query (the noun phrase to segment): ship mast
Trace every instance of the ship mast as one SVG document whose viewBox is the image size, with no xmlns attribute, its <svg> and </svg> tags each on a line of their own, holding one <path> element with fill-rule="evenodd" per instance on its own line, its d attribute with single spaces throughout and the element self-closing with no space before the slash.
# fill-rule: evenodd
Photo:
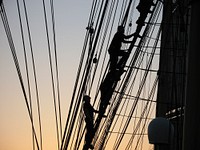
<svg viewBox="0 0 200 150">
<path fill-rule="evenodd" d="M 200 1 L 192 1 L 191 4 L 191 13 L 190 30 L 189 47 L 187 61 L 187 76 L 186 95 L 185 116 L 184 128 L 183 145 L 183 150 L 186 150 L 199 149 L 200 137 L 199 139 L 200 130 L 199 125 L 200 127 L 200 117 L 199 108 L 200 104 L 199 95 L 199 90 L 200 80 L 199 75 L 200 77 L 199 68 L 200 64 L 199 53 L 199 40 L 200 30 L 199 26 L 200 14 Z"/>
<path fill-rule="evenodd" d="M 184 150 L 199 149 L 200 120 L 199 105 L 200 107 L 199 94 L 200 77 L 199 68 L 200 64 L 199 53 L 199 41 L 200 29 L 198 25 L 200 17 L 200 2 L 196 0 L 188 1 L 189 0 L 179 1 L 169 1 L 165 0 L 164 3 L 162 35 L 161 50 L 160 58 L 159 79 L 157 102 L 156 116 L 166 118 L 171 121 L 174 126 L 175 132 L 173 139 L 170 144 L 166 145 L 156 145 L 154 150 Z"/>
<path fill-rule="evenodd" d="M 173 124 L 174 128 L 174 133 L 173 140 L 169 138 L 169 144 L 159 144 L 155 146 L 155 150 L 182 150 L 183 133 L 184 115 L 185 98 L 186 82 L 186 71 L 188 43 L 188 25 L 190 24 L 188 20 L 189 16 L 188 2 L 187 0 L 183 1 L 176 0 L 172 1 L 164 0 L 163 3 L 163 9 L 162 32 L 161 43 L 160 58 L 159 71 L 158 75 L 159 79 L 158 88 L 157 102 L 156 115 L 158 117 L 162 117 L 168 119 Z"/>
</svg>

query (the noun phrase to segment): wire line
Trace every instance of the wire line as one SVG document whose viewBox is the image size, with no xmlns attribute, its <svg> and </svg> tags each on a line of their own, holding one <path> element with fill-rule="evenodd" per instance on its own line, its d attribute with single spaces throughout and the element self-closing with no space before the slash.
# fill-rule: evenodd
<svg viewBox="0 0 200 150">
<path fill-rule="evenodd" d="M 7 17 L 4 6 L 3 4 L 0 6 L 2 11 L 0 12 L 4 27 L 8 40 L 11 52 L 12 52 L 12 54 L 14 62 L 17 72 L 17 73 L 20 83 L 22 90 L 24 96 L 25 102 L 28 112 L 32 127 L 34 136 L 36 140 L 37 149 L 40 150 L 38 142 L 37 137 L 34 126 L 30 108 L 28 103 L 28 99 L 26 93 L 26 91 L 24 85 L 23 79 L 21 73 L 19 64 L 15 48 L 14 43 L 12 37 L 11 31 L 9 25 Z"/>
</svg>

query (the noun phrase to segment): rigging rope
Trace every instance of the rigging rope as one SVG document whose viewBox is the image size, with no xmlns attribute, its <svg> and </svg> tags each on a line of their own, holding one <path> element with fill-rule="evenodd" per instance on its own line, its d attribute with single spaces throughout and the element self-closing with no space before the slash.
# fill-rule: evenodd
<svg viewBox="0 0 200 150">
<path fill-rule="evenodd" d="M 98 56 L 99 59 L 102 52 L 103 47 L 107 33 L 109 23 L 110 24 L 112 12 L 113 12 L 114 6 L 116 1 L 114 0 L 113 0 L 110 5 L 110 9 L 109 10 L 107 18 L 108 17 L 106 24 L 105 22 L 105 28 L 104 26 L 105 31 L 101 31 L 104 32 L 103 37 L 103 38 L 100 37 L 101 40 L 99 40 L 99 45 L 101 45 L 100 48 L 96 48 L 99 49 L 100 49 Z M 96 72 L 98 64 L 98 60 L 97 63 L 97 65 L 96 63 L 94 70 L 95 68 L 93 75 L 93 76 L 90 87 L 89 94 L 90 92 L 91 91 L 94 80 L 94 79 Z M 78 146 L 80 146 L 80 142 L 81 142 L 84 132 L 82 132 L 81 136 L 79 136 L 79 142 L 75 142 L 78 143 L 79 143 Z M 83 115 L 82 114 L 80 118 L 81 118 L 82 125 L 83 123 Z M 80 131 L 76 134 L 78 135 L 80 135 Z M 94 100 L 94 104 L 96 101 L 96 97 Z M 101 77 L 100 75 L 99 80 Z M 101 71 L 103 69 L 102 67 Z M 99 92 L 95 93 L 98 94 L 98 93 Z M 99 87 L 98 85 L 97 88 Z M 99 47 L 98 45 L 97 47 Z M 102 66 L 103 68 L 103 65 Z"/>
<path fill-rule="evenodd" d="M 92 88 L 93 90 L 93 84 L 98 64 L 95 65 L 93 70 L 92 60 L 95 53 L 97 54 L 96 49 L 99 49 L 99 57 L 100 59 L 101 52 L 106 35 L 105 31 L 106 32 L 108 28 L 112 13 L 108 12 L 108 17 L 106 18 L 102 18 L 107 16 L 107 15 L 103 10 L 103 3 L 104 5 L 104 9 L 107 2 L 108 4 L 107 0 L 106 2 L 102 2 L 100 7 L 98 17 L 97 15 L 97 11 L 92 6 L 92 11 L 95 11 L 95 15 L 94 16 L 97 16 L 97 23 L 94 29 L 95 31 L 95 35 L 93 40 L 88 30 L 86 33 L 84 48 L 81 55 L 81 58 L 78 71 L 71 102 L 69 110 L 69 112 L 66 124 L 62 141 L 62 146 L 60 147 L 64 150 L 67 149 L 71 143 L 70 148 L 72 149 L 74 143 L 75 145 L 74 149 L 77 149 L 81 143 L 82 139 L 85 129 L 83 129 L 83 115 L 80 107 L 82 95 L 88 92 L 90 95 Z M 130 11 L 133 11 L 133 6 L 131 10 L 132 1 L 129 1 L 129 2 L 128 5 L 124 3 L 127 7 L 124 7 L 124 11 L 126 9 L 122 23 L 125 25 L 128 19 Z M 89 47 L 89 53 L 87 58 L 86 61 L 85 67 L 82 72 L 82 76 L 81 80 L 79 80 L 83 63 L 85 53 L 85 49 L 87 48 L 88 39 L 90 44 Z M 141 60 L 138 59 L 142 59 L 142 51 L 140 52 L 138 51 L 134 54 L 132 63 L 138 64 Z M 88 28 L 93 26 L 94 21 L 94 17 L 92 22 L 89 18 Z M 96 99 L 98 96 L 99 90 L 99 86 L 97 86 L 97 90 L 94 103 L 95 103 Z M 129 52 L 133 49 L 134 45 L 133 43 L 129 48 Z M 120 87 L 125 90 L 127 85 L 125 85 L 123 86 L 125 87 Z M 107 22 L 103 21 L 108 18 L 110 17 L 110 18 Z M 96 1 L 93 1 L 94 6 L 96 6 Z M 127 76 L 127 77 L 132 78 L 131 74 Z M 103 35 L 102 31 L 105 27 L 104 34 Z M 117 82 L 114 86 L 112 87 L 117 87 Z M 114 113 L 117 109 L 110 113 L 116 114 Z M 112 122 L 112 118 L 110 121 L 110 126 Z M 141 26 L 137 31 L 141 30 Z M 131 81 L 126 81 L 126 84 L 129 84 L 127 83 Z M 110 12 L 112 12 L 111 11 L 112 7 L 110 7 Z M 114 19 L 113 17 L 113 21 L 112 24 L 113 26 Z M 77 90 L 78 86 L 78 84 L 80 88 Z M 98 134 L 99 130 L 95 133 Z M 145 70 L 149 72 L 149 69 Z M 127 3 L 128 1 L 128 0 L 125 2 Z M 96 141 L 96 139 L 93 140 Z M 92 44 L 92 49 L 91 47 Z M 103 69 L 103 64 L 102 67 Z M 89 86 L 89 91 L 88 89 Z M 105 22 L 105 26 L 104 25 Z"/>
<path fill-rule="evenodd" d="M 74 110 L 72 114 L 71 113 L 71 109 L 70 112 L 71 120 L 70 124 L 68 125 L 69 121 L 69 119 L 67 119 L 67 123 L 65 127 L 65 136 L 62 142 L 62 149 L 67 149 L 69 143 L 70 137 L 72 133 L 73 127 L 73 125 L 76 119 L 77 114 L 80 109 L 81 99 L 84 92 L 85 94 L 86 90 L 86 86 L 88 81 L 87 77 L 89 73 L 91 68 L 91 64 L 94 54 L 95 48 L 97 44 L 98 39 L 102 24 L 106 9 L 108 4 L 108 0 L 107 0 L 104 5 L 104 8 L 102 12 L 102 17 L 100 18 L 98 17 L 98 21 L 100 19 L 100 20 L 99 25 L 97 30 L 95 39 L 92 50 L 91 51 L 89 54 L 88 60 L 87 61 L 86 66 L 84 70 L 84 74 L 83 79 L 81 83 L 79 91 L 78 90 L 79 95 L 74 105 Z M 72 97 L 72 101 L 73 101 L 75 94 L 75 89 Z M 68 126 L 68 132 L 66 136 L 66 133 L 67 127 Z M 73 106 L 73 104 L 71 101 L 71 106 Z M 85 50 L 82 52 L 85 53 Z M 103 7 L 103 3 L 102 1 L 102 5 Z M 77 82 L 78 84 L 78 80 L 77 78 Z M 76 87 L 75 88 L 76 90 Z"/>
<path fill-rule="evenodd" d="M 80 108 L 81 103 L 82 95 L 88 92 L 90 94 L 93 88 L 95 76 L 96 75 L 98 63 L 93 67 L 92 65 L 92 60 L 97 48 L 101 50 L 95 53 L 97 54 L 99 59 L 102 52 L 103 46 L 106 39 L 106 35 L 109 27 L 110 22 L 112 22 L 112 29 L 117 8 L 117 3 L 114 16 L 112 21 L 112 14 L 114 9 L 115 1 L 113 0 L 108 13 L 107 22 L 105 21 L 105 17 L 107 14 L 109 4 L 108 0 L 101 3 L 100 7 L 100 1 L 93 1 L 93 4 L 90 18 L 89 19 L 88 27 L 92 25 L 96 16 L 98 19 L 96 24 L 95 31 L 95 36 L 92 37 L 90 42 L 92 43 L 89 52 L 81 81 L 80 80 L 81 71 L 87 46 L 88 41 L 90 34 L 88 30 L 85 37 L 85 41 L 78 70 L 77 72 L 77 76 L 72 97 L 67 120 L 63 135 L 62 134 L 62 126 L 60 102 L 58 71 L 58 67 L 56 47 L 55 22 L 53 0 L 50 0 L 51 12 L 52 22 L 54 54 L 55 58 L 56 74 L 56 83 L 54 80 L 53 69 L 53 63 L 51 54 L 51 50 L 49 34 L 47 20 L 46 8 L 44 0 L 43 1 L 44 15 L 46 32 L 48 47 L 49 57 L 49 61 L 51 73 L 52 86 L 53 92 L 54 105 L 56 121 L 57 139 L 58 145 L 58 149 L 67 149 L 71 140 L 71 148 L 75 137 L 77 133 L 84 134 L 83 123 L 83 115 L 81 112 L 81 106 Z M 36 71 L 33 53 L 32 48 L 31 37 L 28 20 L 27 12 L 25 12 L 27 25 L 29 36 L 29 40 L 31 49 L 33 66 L 35 81 L 35 83 L 37 94 L 38 111 L 40 115 L 39 97 L 37 86 Z M 124 11 L 126 10 L 122 22 L 123 27 L 127 22 L 129 14 L 131 8 L 132 0 L 129 1 L 127 0 L 125 6 L 128 2 L 128 7 L 124 7 Z M 75 140 L 76 145 L 75 149 L 79 147 L 82 137 L 77 137 Z M 40 130 L 41 148 L 42 150 L 42 130 L 40 116 L 39 118 L 40 126 Z M 56 84 L 57 82 L 57 88 L 58 110 L 57 112 L 56 91 Z M 31 105 L 31 101 L 29 106 L 27 106 L 28 112 L 30 108 L 30 114 L 32 114 Z M 123 88 L 121 85 L 121 89 L 125 91 L 127 87 L 125 84 Z M 10 47 L 14 47 L 14 43 L 10 42 Z M 13 58 L 17 60 L 17 56 L 13 53 Z M 37 140 L 34 128 L 33 130 L 36 142 Z M 99 8 L 99 15 L 97 16 L 97 11 L 98 10 L 94 8 Z M 17 71 L 21 69 L 16 64 Z M 25 5 L 25 1 L 23 0 L 24 4 L 24 9 L 26 10 Z M 133 57 L 143 58 L 138 55 Z M 60 145 L 60 138 L 62 138 L 61 147 Z M 125 94 L 123 91 L 119 97 Z M 135 63 L 140 60 L 134 60 L 134 64 Z M 28 77 L 28 67 L 27 69 L 27 79 Z M 96 100 L 98 93 L 97 91 L 95 100 Z M 129 78 L 133 76 L 131 75 L 126 77 Z M 24 51 L 25 50 L 25 46 L 23 42 Z M 79 84 L 80 86 L 79 90 L 77 90 Z M 33 127 L 33 120 L 31 120 L 32 124 Z M 23 31 L 21 26 L 21 33 Z M 22 33 L 22 40 L 23 38 L 23 33 Z M 149 72 L 149 69 L 145 70 Z M 39 146 L 37 142 L 38 150 Z M 78 122 L 75 126 L 73 125 Z M 126 81 L 127 83 L 131 81 Z M 25 89 L 23 91 L 25 94 Z M 7 39 L 11 39 L 10 37 Z M 27 65 L 27 61 L 25 64 Z M 99 88 L 97 85 L 97 89 Z M 102 69 L 103 71 L 103 64 Z M 104 34 L 103 30 L 104 28 Z"/>
<path fill-rule="evenodd" d="M 149 114 L 152 102 L 151 99 L 153 99 L 153 98 L 155 94 L 156 88 L 158 81 L 158 77 L 156 77 L 156 78 L 153 85 L 148 98 L 149 101 L 147 101 L 146 105 L 142 113 L 141 114 L 140 119 L 137 124 L 137 126 L 136 126 L 134 131 L 129 141 L 127 147 L 126 145 L 126 150 L 128 150 L 130 147 L 132 143 L 137 131 L 141 125 L 142 118 L 145 118 L 145 123 L 143 124 L 142 131 L 143 131 L 141 135 L 140 134 L 138 141 L 137 139 L 137 143 L 135 147 L 136 150 L 139 143 L 141 136 L 144 135 L 144 128 L 146 125 L 147 119 Z M 144 116 L 146 111 L 148 110 L 147 115 L 146 113 L 146 117 Z M 148 106 L 149 104 L 150 106 Z"/>
<path fill-rule="evenodd" d="M 68 116 L 65 124 L 65 127 L 62 139 L 61 145 L 61 149 L 63 149 L 63 144 L 64 144 L 66 139 L 68 138 L 66 134 L 67 134 L 67 130 L 69 125 L 70 118 L 72 118 L 72 112 L 73 108 L 72 108 L 74 104 L 76 92 L 77 90 L 79 79 L 81 74 L 81 70 L 83 63 L 84 57 L 86 50 L 87 45 L 89 38 L 89 29 L 86 33 L 84 42 L 83 47 L 82 53 L 80 59 L 79 67 L 78 68 L 75 82 L 73 90 L 72 97 L 70 104 Z M 93 23 L 94 17 L 96 12 L 94 11 L 97 9 L 94 9 L 100 5 L 97 4 L 97 0 L 92 2 L 92 8 L 90 14 L 88 25 L 88 28 Z M 98 2 L 100 2 L 99 0 Z"/>
<path fill-rule="evenodd" d="M 110 128 L 109 125 L 107 129 L 104 129 L 106 135 L 107 132 L 108 134 L 108 128 Z M 139 53 L 134 53 L 137 54 L 132 58 L 138 58 L 135 56 L 138 56 Z M 113 111 L 113 118 L 114 120 L 115 111 Z M 137 61 L 133 59 L 134 61 L 132 62 Z M 105 140 L 101 140 L 99 141 L 104 141 Z M 125 83 L 124 85 L 126 85 Z M 122 93 L 124 93 L 123 91 Z M 111 120 L 110 122 L 112 122 Z M 103 143 L 105 142 L 101 142 Z M 147 29 L 147 31 L 148 31 L 148 30 Z M 130 48 L 131 48 L 131 47 L 130 46 Z M 134 64 L 135 63 L 133 63 L 133 64 Z M 111 124 L 110 123 L 110 125 L 111 125 Z M 105 139 L 105 136 L 104 137 Z M 117 147 L 118 147 L 118 146 L 117 145 Z M 102 148 L 102 147 L 101 146 L 101 148 Z"/>
<path fill-rule="evenodd" d="M 22 41 L 24 53 L 25 62 L 26 76 L 27 80 L 28 92 L 29 98 L 30 110 L 31 116 L 33 119 L 33 115 L 32 100 L 31 91 L 30 84 L 29 71 L 28 67 L 28 63 L 26 49 L 24 37 L 24 35 L 22 21 L 20 10 L 19 0 L 15 1 L 17 2 L 17 7 L 20 24 L 20 26 Z M 33 149 L 34 150 L 35 150 L 35 146 L 34 141 L 35 143 L 34 131 L 33 131 L 34 129 L 32 128 L 32 137 L 33 143 L 32 141 Z"/>
<path fill-rule="evenodd" d="M 121 24 L 123 26 L 125 26 L 127 21 L 130 10 L 131 6 L 133 0 L 130 0 L 128 6 L 126 10 L 126 12 Z"/>
<path fill-rule="evenodd" d="M 28 113 L 31 123 L 33 131 L 33 132 L 35 139 L 37 147 L 38 150 L 40 150 L 40 149 L 39 145 L 38 140 L 35 129 L 33 122 L 33 118 L 32 117 L 30 108 L 28 103 L 28 99 L 27 97 L 25 88 L 23 80 L 21 73 L 19 64 L 15 48 L 14 43 L 12 37 L 11 31 L 9 25 L 7 17 L 4 6 L 3 4 L 0 6 L 1 10 L 0 12 L 3 23 L 7 38 L 8 38 L 9 46 L 10 46 L 10 50 L 11 50 L 14 62 L 17 72 L 17 73 L 20 83 L 24 97 L 26 106 L 28 111 Z"/>
<path fill-rule="evenodd" d="M 41 150 L 42 148 L 42 142 L 43 144 L 42 139 L 43 139 L 42 136 L 42 127 L 41 118 L 40 107 L 40 103 L 39 94 L 37 81 L 36 70 L 34 55 L 33 50 L 32 41 L 30 28 L 29 23 L 28 15 L 26 5 L 25 0 L 23 0 L 24 10 L 25 15 L 25 19 L 27 27 L 28 33 L 28 37 L 30 48 L 32 61 L 32 65 L 34 77 L 35 87 L 36 92 L 37 106 L 38 115 L 39 125 L 40 136 L 40 140 Z"/>
<path fill-rule="evenodd" d="M 41 150 L 42 150 L 42 142 L 43 144 L 42 137 L 42 126 L 41 119 L 40 104 L 39 94 L 37 80 L 36 69 L 34 56 L 32 42 L 31 33 L 29 23 L 28 15 L 26 5 L 25 0 L 23 0 L 23 4 L 24 8 L 25 17 L 28 33 L 28 37 L 30 48 L 32 61 L 32 65 L 34 77 L 35 88 L 36 94 L 37 106 L 38 116 L 39 124 L 40 140 L 40 146 Z"/>
<path fill-rule="evenodd" d="M 146 80 L 146 78 L 149 72 L 150 71 L 146 70 L 143 77 L 137 93 L 136 96 L 136 98 L 135 103 L 131 109 L 130 114 L 129 112 L 129 116 L 132 116 L 135 109 L 137 103 L 139 99 L 139 97 L 143 88 L 144 84 Z M 121 134 L 116 145 L 115 145 L 114 149 L 118 149 L 119 146 L 124 136 L 125 131 L 126 132 L 128 125 L 130 121 L 130 119 L 129 117 L 125 123 L 124 127 L 122 131 L 123 134 Z M 153 59 L 153 56 L 155 55 L 152 54 L 149 59 L 148 66 L 147 64 L 147 69 L 149 69 L 151 65 L 151 63 Z M 155 45 L 156 48 L 156 46 L 158 41 L 156 41 L 154 45 Z M 158 36 L 160 36 L 160 30 L 158 33 Z M 154 47 L 153 52 L 155 52 L 155 48 Z"/>
<path fill-rule="evenodd" d="M 59 78 L 58 64 L 57 51 L 56 37 L 55 26 L 55 22 L 54 7 L 54 1 L 52 0 L 50 0 L 51 9 L 52 23 L 53 38 L 54 52 L 55 65 L 56 77 L 57 87 L 56 85 L 57 89 L 57 93 L 58 105 L 58 110 L 59 114 L 58 112 L 60 127 L 60 140 L 62 137 L 62 122 L 61 109 L 60 94 L 60 89 L 59 85 L 60 87 Z"/>
<path fill-rule="evenodd" d="M 51 75 L 52 85 L 53 100 L 54 104 L 54 110 L 55 114 L 56 126 L 57 140 L 57 144 L 59 150 L 60 148 L 60 141 L 58 120 L 57 105 L 56 100 L 55 85 L 54 81 L 53 66 L 52 62 L 51 49 L 50 43 L 48 24 L 47 20 L 46 5 L 44 0 L 42 0 L 43 4 L 44 19 L 45 23 L 46 34 L 47 42 L 49 57 L 49 62 Z M 52 0 L 50 1 L 51 5 L 51 10 L 53 26 L 54 39 L 54 43 L 55 41 L 55 30 L 54 13 L 53 6 L 53 2 Z M 55 43 L 54 44 L 54 49 L 55 47 Z"/>
</svg>

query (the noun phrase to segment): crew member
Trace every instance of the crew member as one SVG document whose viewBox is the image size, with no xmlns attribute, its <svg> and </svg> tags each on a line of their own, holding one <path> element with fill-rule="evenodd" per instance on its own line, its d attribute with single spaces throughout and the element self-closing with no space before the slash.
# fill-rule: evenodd
<svg viewBox="0 0 200 150">
<path fill-rule="evenodd" d="M 144 22 L 148 14 L 149 13 L 153 12 L 149 9 L 151 9 L 151 6 L 155 6 L 155 3 L 154 5 L 153 0 L 140 0 L 140 1 L 137 7 L 136 8 L 140 13 L 140 15 L 137 21 L 136 22 L 136 23 L 141 25 L 144 26 Z"/>
<path fill-rule="evenodd" d="M 125 40 L 130 38 L 135 34 L 128 35 L 124 35 L 124 28 L 123 26 L 119 26 L 118 29 L 113 38 L 109 48 L 108 51 L 108 52 L 110 55 L 110 71 L 115 71 L 117 69 L 117 65 L 119 56 L 123 56 L 127 54 L 129 54 L 125 51 L 127 50 L 121 50 L 122 43 L 131 43 L 131 41 L 129 41 Z"/>
<path fill-rule="evenodd" d="M 94 109 L 90 103 L 90 98 L 91 100 L 90 96 L 86 95 L 83 98 L 83 109 L 85 116 L 86 128 L 85 143 L 84 148 L 82 149 L 87 150 L 88 148 L 93 149 L 94 149 L 94 146 L 90 143 L 92 143 L 92 139 L 94 135 L 94 126 L 93 121 L 94 123 L 94 118 L 93 114 L 94 112 L 98 113 L 98 111 Z"/>
</svg>

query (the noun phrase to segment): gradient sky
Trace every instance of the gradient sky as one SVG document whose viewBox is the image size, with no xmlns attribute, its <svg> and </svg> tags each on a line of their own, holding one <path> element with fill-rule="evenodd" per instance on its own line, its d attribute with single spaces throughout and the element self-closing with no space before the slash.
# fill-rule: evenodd
<svg viewBox="0 0 200 150">
<path fill-rule="evenodd" d="M 68 108 L 71 98 L 74 83 L 81 53 L 89 15 L 91 7 L 92 0 L 54 0 L 55 4 L 54 5 L 56 28 L 56 38 L 58 58 L 61 100 L 63 127 L 67 116 Z M 0 121 L 1 119 L 0 128 L 0 150 L 32 150 L 32 136 L 30 120 L 28 114 L 23 95 L 12 56 L 2 22 L 2 20 L 0 20 L 0 69 Z M 55 120 L 50 72 L 46 34 L 44 22 L 44 18 L 42 0 L 26 0 L 26 4 L 28 13 L 31 34 L 34 53 L 39 94 L 41 111 L 43 138 L 43 150 L 53 150 L 57 149 L 56 132 Z M 21 38 L 18 14 L 16 0 L 5 0 L 4 4 L 8 18 L 12 34 L 24 81 L 26 88 L 27 84 L 25 70 L 23 48 Z M 27 31 L 23 9 L 22 0 L 19 0 L 21 9 L 24 32 L 28 58 L 28 62 L 30 70 L 31 86 L 33 104 L 34 120 L 36 125 L 37 133 L 39 133 L 38 128 L 36 101 L 34 86 L 33 73 L 31 59 L 30 49 L 28 41 Z M 45 0 L 46 3 L 49 29 L 51 29 L 50 10 L 49 0 Z M 50 43 L 52 43 L 52 31 L 49 32 L 51 40 Z"/>
<path fill-rule="evenodd" d="M 0 126 L 0 150 L 28 150 L 32 149 L 31 126 L 23 96 L 10 50 L 8 44 L 3 25 L 0 19 L 0 49 L 1 53 L 0 58 L 0 118 L 1 121 Z M 68 109 L 68 105 L 70 100 L 74 81 L 79 59 L 82 49 L 85 31 L 87 24 L 92 0 L 60 0 L 55 2 L 55 14 L 58 58 L 60 77 L 60 83 L 61 99 L 63 120 L 65 120 Z M 41 104 L 41 108 L 43 132 L 43 148 L 46 150 L 54 150 L 57 148 L 56 139 L 55 125 L 53 104 L 48 56 L 48 51 L 46 42 L 46 38 L 42 5 L 42 0 L 26 0 L 27 7 L 34 51 L 38 81 L 39 93 Z M 24 79 L 25 81 L 23 51 L 19 25 L 19 21 L 16 4 L 16 0 L 4 0 L 5 9 L 7 13 L 12 34 Z M 46 0 L 47 11 L 49 14 L 49 1 Z M 22 0 L 19 0 L 22 9 Z M 29 53 L 29 62 L 30 60 L 30 51 Z M 32 88 L 34 94 L 34 85 Z M 37 105 L 34 101 L 34 107 Z M 30 76 L 34 76 L 32 72 Z M 27 36 L 24 38 L 28 39 Z M 36 107 L 34 111 L 36 112 Z"/>
</svg>

